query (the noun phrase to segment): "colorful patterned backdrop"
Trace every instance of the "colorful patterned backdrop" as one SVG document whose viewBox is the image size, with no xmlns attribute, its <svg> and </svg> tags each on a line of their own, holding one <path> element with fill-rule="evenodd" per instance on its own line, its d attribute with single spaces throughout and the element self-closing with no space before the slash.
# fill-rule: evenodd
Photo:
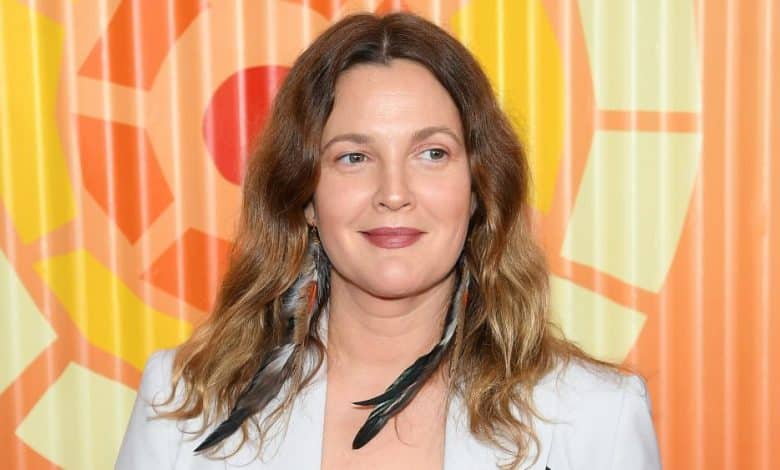
<svg viewBox="0 0 780 470">
<path fill-rule="evenodd" d="M 556 319 L 568 336 L 597 356 L 636 366 L 647 377 L 665 469 L 780 469 L 780 345 L 780 215 L 780 91 L 780 5 L 772 0 L 414 0 L 392 1 L 332 0 L 0 0 L 0 451 L 3 469 L 111 469 L 127 422 L 145 360 L 153 350 L 181 343 L 209 313 L 236 221 L 246 144 L 265 121 L 271 100 L 297 54 L 331 23 L 349 12 L 410 10 L 434 20 L 462 41 L 483 63 L 503 106 L 530 147 L 533 166 L 535 221 L 550 263 Z"/>
</svg>

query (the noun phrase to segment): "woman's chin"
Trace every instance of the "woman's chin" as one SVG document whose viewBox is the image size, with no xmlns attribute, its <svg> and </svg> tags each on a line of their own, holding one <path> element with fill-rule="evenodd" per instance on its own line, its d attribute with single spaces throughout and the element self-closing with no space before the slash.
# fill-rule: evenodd
<svg viewBox="0 0 780 470">
<path fill-rule="evenodd" d="M 401 265 L 397 263 L 378 264 L 375 269 L 369 271 L 363 270 L 357 270 L 350 275 L 342 275 L 338 270 L 334 270 L 333 277 L 338 277 L 347 284 L 357 288 L 377 298 L 390 300 L 416 296 L 424 293 L 443 280 L 446 275 L 437 281 L 439 277 L 430 272 L 421 272 L 420 266 Z"/>
<path fill-rule="evenodd" d="M 399 290 L 397 291 L 386 291 L 374 293 L 375 297 L 384 300 L 399 300 L 407 298 L 412 297 L 418 293 L 411 290 Z"/>
<path fill-rule="evenodd" d="M 384 278 L 380 280 L 374 280 L 366 285 L 366 290 L 377 298 L 388 299 L 399 299 L 419 295 L 432 287 L 410 276 L 403 279 L 391 278 Z"/>
</svg>

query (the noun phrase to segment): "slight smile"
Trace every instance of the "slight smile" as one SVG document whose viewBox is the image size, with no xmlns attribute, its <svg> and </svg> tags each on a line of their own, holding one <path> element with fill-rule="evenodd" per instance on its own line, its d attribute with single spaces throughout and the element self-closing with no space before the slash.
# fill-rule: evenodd
<svg viewBox="0 0 780 470">
<path fill-rule="evenodd" d="M 360 232 L 369 242 L 378 247 L 382 248 L 391 249 L 402 248 L 410 245 L 416 242 L 426 232 L 410 227 L 379 227 L 369 230 Z"/>
</svg>

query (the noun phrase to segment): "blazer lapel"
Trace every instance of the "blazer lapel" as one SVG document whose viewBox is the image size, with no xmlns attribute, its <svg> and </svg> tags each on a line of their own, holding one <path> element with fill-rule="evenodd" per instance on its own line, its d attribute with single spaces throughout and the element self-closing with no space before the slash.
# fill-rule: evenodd
<svg viewBox="0 0 780 470">
<path fill-rule="evenodd" d="M 449 404 L 445 435 L 444 470 L 495 470 L 496 456 L 492 448 L 474 438 L 468 429 L 468 422 L 466 412 L 461 399 L 454 396 Z"/>
<path fill-rule="evenodd" d="M 278 456 L 268 468 L 276 470 L 303 469 L 319 469 L 321 465 L 322 444 L 326 390 L 326 383 L 323 364 L 313 382 L 300 393 L 291 412 L 288 430 L 279 448 Z"/>
</svg>

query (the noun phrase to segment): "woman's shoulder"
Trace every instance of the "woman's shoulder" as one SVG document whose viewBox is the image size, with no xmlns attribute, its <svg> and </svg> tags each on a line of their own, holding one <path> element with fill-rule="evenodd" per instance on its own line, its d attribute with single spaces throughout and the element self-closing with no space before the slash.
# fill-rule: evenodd
<svg viewBox="0 0 780 470">
<path fill-rule="evenodd" d="M 579 359 L 572 359 L 568 361 L 560 363 L 538 382 L 534 390 L 534 399 L 546 404 L 548 409 L 551 405 L 557 410 L 556 415 L 575 424 L 577 419 L 589 420 L 595 416 L 615 416 L 628 406 L 632 408 L 646 408 L 648 416 L 651 412 L 651 402 L 645 379 L 639 374 L 625 373 L 596 364 L 585 362 Z"/>
<path fill-rule="evenodd" d="M 224 468 L 224 464 L 193 453 L 200 441 L 202 422 L 200 417 L 185 419 L 162 418 L 159 414 L 164 411 L 173 411 L 183 403 L 184 393 L 182 379 L 178 381 L 173 401 L 166 403 L 173 390 L 173 365 L 178 348 L 159 349 L 150 354 L 144 366 L 140 383 L 130 419 L 117 458 L 116 466 L 117 470 L 148 468 L 172 469 L 189 468 Z"/>
<path fill-rule="evenodd" d="M 545 410 L 553 410 L 554 432 L 550 462 L 558 464 L 549 468 L 561 467 L 558 459 L 593 463 L 593 468 L 632 468 L 653 469 L 660 468 L 659 449 L 652 419 L 651 401 L 645 380 L 641 375 L 624 373 L 578 360 L 572 360 L 565 364 L 561 364 L 538 383 L 534 391 L 535 401 L 540 402 Z"/>
<path fill-rule="evenodd" d="M 173 387 L 172 380 L 172 374 L 173 364 L 176 353 L 176 348 L 154 350 L 147 359 L 143 369 L 140 383 L 137 392 L 138 398 L 144 400 L 147 404 L 160 403 L 167 399 Z M 176 391 L 181 394 L 181 389 Z"/>
<path fill-rule="evenodd" d="M 183 405 L 187 391 L 183 378 L 179 377 L 175 384 L 173 378 L 174 361 L 178 352 L 178 347 L 154 350 L 149 356 L 145 364 L 136 396 L 156 414 L 163 412 L 171 412 L 178 409 Z M 181 430 L 188 431 L 202 427 L 202 418 L 190 418 L 188 419 L 173 419 Z"/>
<path fill-rule="evenodd" d="M 580 399 L 587 396 L 606 398 L 627 393 L 644 399 L 648 394 L 645 380 L 640 374 L 624 373 L 614 369 L 574 358 L 566 362 L 560 362 L 539 381 L 536 388 L 548 393 L 555 393 L 563 400 L 574 397 Z"/>
<path fill-rule="evenodd" d="M 158 413 L 155 405 L 164 402 L 171 392 L 171 369 L 175 353 L 173 349 L 154 351 L 146 361 L 130 418 L 117 458 L 116 469 L 154 468 L 174 468 L 176 458 L 174 450 L 179 445 L 181 434 L 174 421 L 155 419 Z"/>
<path fill-rule="evenodd" d="M 176 353 L 177 348 L 169 348 L 167 349 L 161 349 L 153 351 L 147 359 L 142 373 L 141 385 L 154 386 L 156 388 L 163 387 L 171 381 L 173 363 Z"/>
</svg>

